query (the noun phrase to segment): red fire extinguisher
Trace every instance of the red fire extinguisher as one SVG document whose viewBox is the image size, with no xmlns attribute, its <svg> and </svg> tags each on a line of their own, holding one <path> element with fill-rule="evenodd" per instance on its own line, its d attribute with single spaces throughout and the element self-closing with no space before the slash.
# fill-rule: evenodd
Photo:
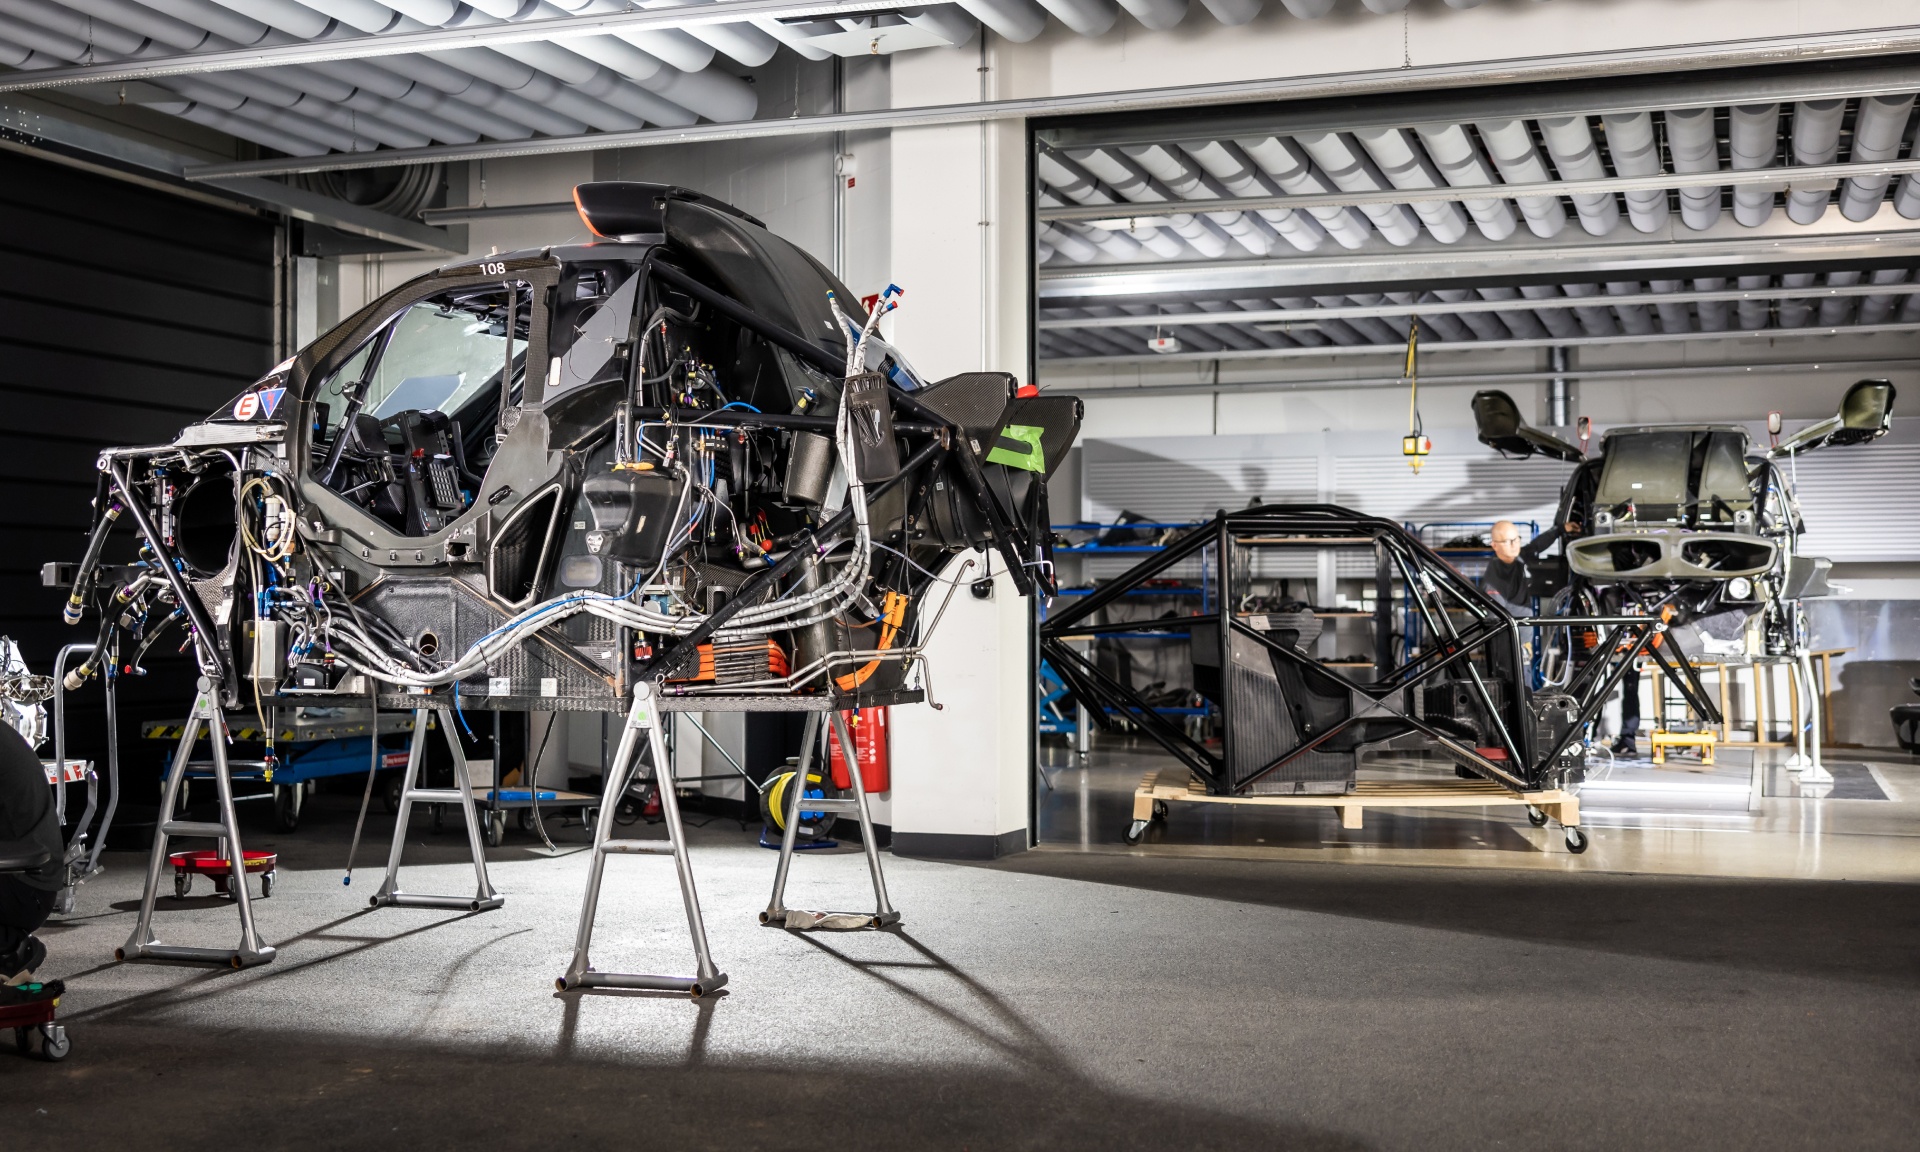
<svg viewBox="0 0 1920 1152">
<path fill-rule="evenodd" d="M 869 793 L 880 793 L 890 790 L 888 743 L 888 710 L 885 706 L 843 711 L 852 734 L 855 757 L 860 769 L 863 787 Z M 831 769 L 833 782 L 837 788 L 848 789 L 852 786 L 840 748 L 837 734 L 830 731 Z"/>
</svg>

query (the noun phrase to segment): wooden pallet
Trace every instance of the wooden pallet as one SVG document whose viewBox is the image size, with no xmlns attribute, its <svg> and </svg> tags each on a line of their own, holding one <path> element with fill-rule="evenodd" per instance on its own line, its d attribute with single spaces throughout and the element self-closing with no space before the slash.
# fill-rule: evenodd
<svg viewBox="0 0 1920 1152">
<path fill-rule="evenodd" d="M 1560 789 L 1521 793 L 1486 780 L 1358 781 L 1347 793 L 1227 796 L 1208 794 L 1200 780 L 1182 765 L 1148 772 L 1134 795 L 1133 820 L 1151 821 L 1156 801 L 1281 807 L 1338 807 L 1343 828 L 1362 828 L 1365 808 L 1446 807 L 1476 807 L 1494 805 L 1522 805 L 1534 807 L 1565 827 L 1579 826 L 1579 798 Z"/>
</svg>

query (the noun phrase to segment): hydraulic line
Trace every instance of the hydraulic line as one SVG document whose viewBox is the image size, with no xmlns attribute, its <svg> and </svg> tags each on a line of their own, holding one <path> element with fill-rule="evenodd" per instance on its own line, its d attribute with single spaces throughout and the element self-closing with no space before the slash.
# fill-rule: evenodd
<svg viewBox="0 0 1920 1152">
<path fill-rule="evenodd" d="M 123 510 L 118 500 L 109 499 L 103 491 L 96 499 L 97 506 L 104 503 L 104 508 L 96 522 L 89 538 L 88 546 L 75 573 L 72 591 L 63 614 L 63 621 L 70 626 L 78 624 L 83 614 L 86 596 L 95 574 L 106 538 Z"/>
</svg>

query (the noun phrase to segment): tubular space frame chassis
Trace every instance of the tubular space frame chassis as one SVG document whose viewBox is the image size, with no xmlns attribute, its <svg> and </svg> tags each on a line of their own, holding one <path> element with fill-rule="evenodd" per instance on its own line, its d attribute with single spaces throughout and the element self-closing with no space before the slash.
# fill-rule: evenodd
<svg viewBox="0 0 1920 1152">
<path fill-rule="evenodd" d="M 1452 759 L 1515 793 L 1537 793 L 1547 785 L 1550 768 L 1595 717 L 1634 659 L 1648 655 L 1668 671 L 1699 713 L 1717 718 L 1719 712 L 1690 666 L 1659 641 L 1667 625 L 1651 616 L 1513 618 L 1398 523 L 1329 504 L 1269 505 L 1232 513 L 1223 512 L 1167 544 L 1164 549 L 1040 625 L 1041 653 L 1104 728 L 1113 726 L 1106 709 L 1128 720 L 1189 768 L 1211 796 L 1245 796 L 1253 785 L 1363 720 L 1393 719 L 1402 722 Z M 1065 642 L 1071 637 L 1123 632 L 1183 630 L 1200 621 L 1218 622 L 1222 668 L 1230 666 L 1230 637 L 1246 637 L 1308 676 L 1368 703 L 1298 747 L 1235 781 L 1231 773 L 1233 726 L 1228 720 L 1232 692 L 1222 693 L 1222 750 L 1217 753 L 1191 737 Z M 1238 599 L 1231 557 L 1237 547 L 1327 548 L 1373 546 L 1383 591 L 1397 578 L 1435 642 L 1396 663 L 1386 639 L 1376 636 L 1376 677 L 1364 683 L 1273 640 L 1232 612 Z M 1543 747 L 1521 702 L 1527 698 L 1521 653 L 1522 626 L 1601 629 L 1597 652 L 1562 689 L 1579 707 L 1575 721 L 1554 747 Z M 1211 549 L 1221 578 L 1216 613 L 1156 620 L 1093 624 L 1096 614 L 1154 577 Z M 1463 669 L 1477 703 L 1492 720 L 1504 759 L 1495 759 L 1413 715 L 1412 694 L 1449 670 Z M 1515 672 L 1505 694 L 1514 707 L 1503 714 L 1472 655 L 1505 647 Z"/>
</svg>

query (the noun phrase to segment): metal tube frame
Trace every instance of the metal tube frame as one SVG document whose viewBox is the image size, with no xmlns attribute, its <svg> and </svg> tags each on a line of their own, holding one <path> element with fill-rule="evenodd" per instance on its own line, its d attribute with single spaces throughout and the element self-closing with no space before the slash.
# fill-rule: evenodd
<svg viewBox="0 0 1920 1152">
<path fill-rule="evenodd" d="M 581 988 L 612 988 L 683 992 L 696 999 L 724 987 L 729 978 L 713 964 L 700 909 L 661 720 L 652 682 L 642 681 L 635 685 L 633 702 L 607 774 L 595 831 L 589 876 L 583 899 L 572 960 L 566 972 L 554 982 L 561 992 Z M 677 976 L 600 972 L 590 964 L 590 946 L 608 854 L 665 854 L 673 857 L 697 964 L 695 976 Z M 633 777 L 637 762 L 637 748 L 642 730 L 646 733 L 667 836 L 666 842 L 613 839 L 614 817 Z"/>
<path fill-rule="evenodd" d="M 1482 774 L 1522 792 L 1540 787 L 1540 777 L 1594 717 L 1631 662 L 1647 651 L 1666 626 L 1656 616 L 1624 616 L 1515 619 L 1488 600 L 1398 524 L 1329 505 L 1287 505 L 1223 514 L 1169 544 L 1166 549 L 1041 626 L 1041 643 L 1047 660 L 1077 694 L 1103 707 L 1115 703 L 1151 737 L 1200 776 L 1213 794 L 1236 794 L 1361 721 L 1387 719 L 1406 724 Z M 1231 780 L 1232 725 L 1222 734 L 1223 755 L 1216 757 L 1159 718 L 1148 705 L 1066 645 L 1070 634 L 1172 629 L 1218 618 L 1222 667 L 1226 669 L 1229 637 L 1244 635 L 1303 672 L 1373 702 L 1242 779 Z M 1362 684 L 1283 645 L 1234 618 L 1227 565 L 1237 537 L 1250 534 L 1301 537 L 1300 546 L 1326 546 L 1329 539 L 1371 543 L 1380 551 L 1375 570 L 1388 571 L 1387 557 L 1406 583 L 1408 596 L 1439 643 L 1380 672 L 1372 683 Z M 1534 625 L 1584 625 L 1608 629 L 1601 652 L 1569 686 L 1582 705 L 1573 727 L 1553 748 L 1537 748 L 1515 692 L 1513 717 L 1504 716 L 1471 656 L 1499 642 L 1509 646 L 1515 669 L 1521 668 L 1520 627 Z M 1082 622 L 1143 582 L 1209 547 L 1222 559 L 1223 586 L 1217 611 L 1189 617 L 1107 625 Z M 1474 696 L 1491 719 L 1507 761 L 1502 764 L 1413 715 L 1411 704 L 1389 704 L 1464 661 Z M 1476 619 L 1463 628 L 1454 625 L 1441 595 L 1452 597 Z"/>
<path fill-rule="evenodd" d="M 56 894 L 54 911 L 64 916 L 74 909 L 76 885 L 101 871 L 98 860 L 116 811 L 119 797 L 117 706 L 117 650 L 109 650 L 102 672 L 107 724 L 108 750 L 107 764 L 111 794 L 90 854 L 86 844 L 99 798 L 99 775 L 96 767 L 87 772 L 87 803 L 66 845 L 63 860 L 63 885 Z M 83 643 L 64 646 L 57 654 L 54 667 L 53 727 L 56 782 L 53 786 L 57 821 L 64 827 L 66 781 L 65 698 L 64 671 L 71 654 L 97 651 L 97 644 Z"/>
<path fill-rule="evenodd" d="M 57 652 L 52 672 L 54 686 L 53 711 L 54 756 L 57 778 L 64 776 L 66 761 L 65 720 L 65 686 L 64 679 L 67 662 L 72 655 L 81 653 L 92 654 L 99 648 L 95 643 L 75 643 L 64 646 Z M 65 782 L 61 781 L 53 784 L 55 816 L 61 826 L 65 825 Z"/>
<path fill-rule="evenodd" d="M 119 759 L 118 698 L 119 669 L 117 649 L 110 653 L 115 659 L 107 666 L 103 682 L 107 728 L 108 798 L 85 865 L 73 876 L 76 882 L 85 880 L 104 871 L 99 861 L 116 814 L 120 796 Z M 91 812 L 93 791 L 90 786 L 89 817 Z M 89 819 L 83 818 L 82 831 Z"/>
<path fill-rule="evenodd" d="M 165 781 L 137 922 L 126 943 L 114 953 L 117 960 L 126 961 L 148 959 L 223 964 L 237 969 L 269 963 L 276 949 L 259 941 L 246 882 L 244 851 L 238 828 L 226 746 L 227 734 L 216 680 L 203 676 Z M 153 916 L 163 867 L 167 863 L 170 838 L 181 835 L 214 837 L 231 864 L 229 892 L 238 910 L 242 931 L 239 947 L 227 949 L 160 944 L 153 932 Z M 221 816 L 217 825 L 176 819 L 175 808 L 193 748 L 204 725 L 211 748 Z"/>
<path fill-rule="evenodd" d="M 414 726 L 386 872 L 380 888 L 369 899 L 370 907 L 393 906 L 426 907 L 479 911 L 502 907 L 505 899 L 492 888 L 487 871 L 484 844 L 464 750 L 452 725 L 451 711 L 444 709 L 438 726 L 447 741 L 454 763 L 455 789 L 429 789 L 420 787 L 429 709 L 414 709 Z M 414 802 L 458 804 L 463 815 L 476 877 L 476 894 L 471 897 L 407 893 L 398 889 L 399 872 Z M 378 742 L 378 713 L 376 709 L 373 739 Z"/>
</svg>

